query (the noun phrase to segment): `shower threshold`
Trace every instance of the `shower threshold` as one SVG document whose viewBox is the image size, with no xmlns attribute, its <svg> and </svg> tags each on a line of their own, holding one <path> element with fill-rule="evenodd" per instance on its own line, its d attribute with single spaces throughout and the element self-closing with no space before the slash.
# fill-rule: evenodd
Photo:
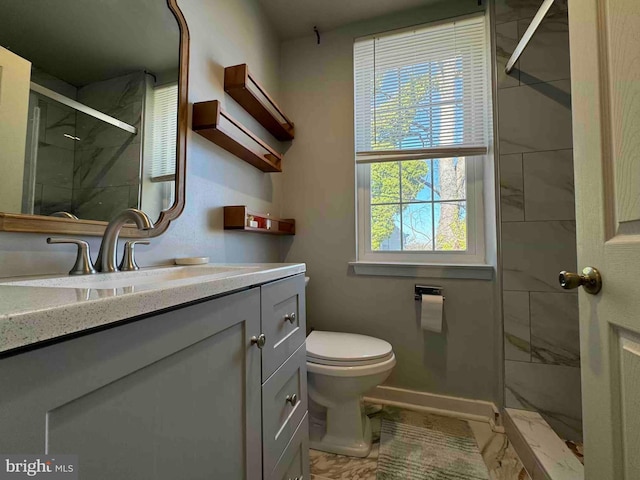
<svg viewBox="0 0 640 480">
<path fill-rule="evenodd" d="M 539 413 L 517 409 L 505 408 L 503 417 L 503 421 L 506 433 L 527 471 L 531 477 L 552 480 L 584 480 L 584 468 L 579 456 L 581 452 L 581 444 L 573 443 L 572 448 L 563 440 L 554 431 Z"/>
</svg>

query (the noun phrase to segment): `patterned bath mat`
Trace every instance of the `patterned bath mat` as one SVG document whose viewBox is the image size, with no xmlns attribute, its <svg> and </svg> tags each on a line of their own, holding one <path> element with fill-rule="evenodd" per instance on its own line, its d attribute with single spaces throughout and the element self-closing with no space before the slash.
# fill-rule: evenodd
<svg viewBox="0 0 640 480">
<path fill-rule="evenodd" d="M 457 423 L 454 428 L 427 428 L 406 423 L 399 423 L 383 417 L 381 429 L 381 441 L 378 461 L 377 480 L 489 480 L 488 472 L 469 427 L 464 421 L 453 419 L 447 419 L 446 424 L 451 427 L 453 422 Z"/>
</svg>

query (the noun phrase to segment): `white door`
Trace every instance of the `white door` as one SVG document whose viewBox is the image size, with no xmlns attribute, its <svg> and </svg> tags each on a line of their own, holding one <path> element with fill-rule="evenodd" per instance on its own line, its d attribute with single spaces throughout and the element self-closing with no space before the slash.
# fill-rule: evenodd
<svg viewBox="0 0 640 480">
<path fill-rule="evenodd" d="M 640 283 L 638 279 L 640 272 L 640 0 L 569 0 L 569 22 L 571 54 L 573 127 L 575 163 L 578 260 L 580 267 L 596 267 L 602 273 L 603 287 L 599 294 L 591 295 L 580 288 L 580 323 L 583 409 L 585 448 L 585 472 L 587 480 L 640 480 Z"/>
<path fill-rule="evenodd" d="M 20 213 L 22 208 L 23 177 L 25 157 L 31 64 L 30 62 L 4 48 L 0 47 L 0 169 L 3 179 L 3 187 L 0 191 L 0 211 L 15 213 Z"/>
</svg>

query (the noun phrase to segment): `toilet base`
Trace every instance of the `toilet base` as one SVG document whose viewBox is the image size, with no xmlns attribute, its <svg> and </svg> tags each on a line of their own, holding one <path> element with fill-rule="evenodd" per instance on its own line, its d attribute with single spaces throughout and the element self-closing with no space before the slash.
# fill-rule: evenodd
<svg viewBox="0 0 640 480">
<path fill-rule="evenodd" d="M 310 428 L 310 438 L 309 445 L 311 449 L 347 456 L 360 457 L 367 457 L 371 451 L 372 439 L 372 434 L 371 423 L 368 417 L 364 416 L 364 431 L 361 439 L 348 444 L 340 441 L 340 439 L 332 438 L 326 432 L 326 422 L 315 422 L 312 418 Z"/>
</svg>

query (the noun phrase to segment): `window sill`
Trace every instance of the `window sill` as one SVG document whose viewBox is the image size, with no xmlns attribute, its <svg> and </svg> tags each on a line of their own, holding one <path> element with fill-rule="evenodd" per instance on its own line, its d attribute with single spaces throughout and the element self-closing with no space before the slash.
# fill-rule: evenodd
<svg viewBox="0 0 640 480">
<path fill-rule="evenodd" d="M 348 264 L 353 267 L 355 275 L 392 276 L 429 278 L 462 279 L 493 280 L 494 275 L 494 266 L 485 264 L 439 264 L 419 263 L 385 262 L 355 261 Z"/>
</svg>

